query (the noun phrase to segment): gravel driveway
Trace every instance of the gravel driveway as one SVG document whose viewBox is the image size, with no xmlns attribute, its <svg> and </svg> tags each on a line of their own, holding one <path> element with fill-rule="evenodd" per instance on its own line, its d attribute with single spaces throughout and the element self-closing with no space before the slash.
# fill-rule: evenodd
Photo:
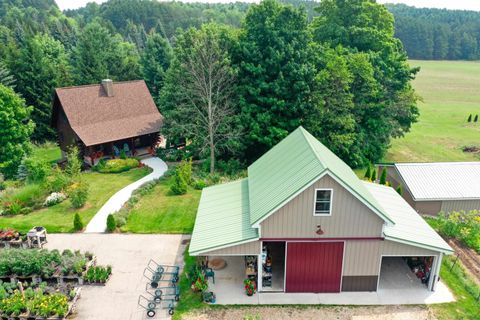
<svg viewBox="0 0 480 320">
<path fill-rule="evenodd" d="M 143 270 L 151 258 L 162 264 L 182 264 L 185 247 L 182 242 L 187 236 L 177 235 L 143 235 L 121 234 L 49 234 L 46 249 L 68 249 L 86 251 L 90 251 L 96 255 L 99 264 L 110 264 L 113 268 L 113 275 L 105 286 L 83 286 L 81 298 L 78 303 L 75 319 L 88 320 L 92 319 L 99 320 L 130 320 L 145 319 L 144 310 L 137 307 L 138 296 L 144 292 L 146 281 L 143 277 Z M 168 318 L 165 310 L 160 310 L 156 319 Z"/>
</svg>

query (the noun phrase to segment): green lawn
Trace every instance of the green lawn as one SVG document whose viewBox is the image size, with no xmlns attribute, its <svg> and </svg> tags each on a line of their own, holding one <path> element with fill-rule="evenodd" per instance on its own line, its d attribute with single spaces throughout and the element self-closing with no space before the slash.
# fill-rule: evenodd
<svg viewBox="0 0 480 320">
<path fill-rule="evenodd" d="M 448 61 L 423 61 L 411 60 L 411 66 L 420 66 L 421 70 L 414 82 L 414 86 L 418 94 L 424 99 L 419 103 L 420 115 L 419 121 L 413 125 L 411 132 L 402 138 L 394 140 L 385 160 L 391 162 L 409 162 L 416 161 L 420 162 L 435 161 L 472 161 L 479 160 L 478 156 L 463 153 L 461 147 L 467 145 L 475 145 L 480 146 L 480 122 L 475 124 L 466 122 L 469 113 L 480 115 L 480 62 Z"/>
<path fill-rule="evenodd" d="M 141 198 L 131 211 L 126 224 L 120 229 L 125 232 L 142 233 L 183 233 L 187 234 L 192 232 L 201 192 L 190 187 L 186 195 L 173 195 L 170 191 L 170 179 L 162 179 L 154 188 L 154 190 Z"/>
<path fill-rule="evenodd" d="M 38 146 L 34 144 L 31 157 L 34 158 L 41 160 L 44 160 L 50 163 L 54 163 L 60 159 L 61 157 L 61 152 L 59 147 L 55 144 L 51 142 L 46 143 Z"/>
<path fill-rule="evenodd" d="M 149 168 L 134 169 L 120 174 L 83 173 L 83 177 L 90 187 L 88 199 L 86 204 L 83 208 L 76 210 L 71 208 L 69 200 L 51 207 L 35 211 L 26 215 L 20 215 L 9 217 L 0 217 L 0 229 L 7 228 L 14 228 L 22 232 L 27 232 L 32 226 L 42 226 L 46 227 L 48 232 L 72 232 L 73 226 L 73 218 L 75 213 L 79 212 L 84 223 L 86 225 L 95 214 L 108 199 L 116 192 L 125 186 L 141 178 L 149 173 Z"/>
<path fill-rule="evenodd" d="M 480 311 L 480 300 L 476 300 L 480 293 L 480 287 L 476 286 L 463 271 L 463 267 L 459 260 L 452 271 L 450 269 L 452 266 L 455 258 L 451 256 L 446 256 L 442 265 L 440 276 L 442 280 L 450 289 L 454 294 L 457 300 L 456 302 L 452 303 L 433 305 L 430 306 L 436 317 L 440 320 L 460 319 L 465 320 L 470 320 L 479 319 Z"/>
</svg>

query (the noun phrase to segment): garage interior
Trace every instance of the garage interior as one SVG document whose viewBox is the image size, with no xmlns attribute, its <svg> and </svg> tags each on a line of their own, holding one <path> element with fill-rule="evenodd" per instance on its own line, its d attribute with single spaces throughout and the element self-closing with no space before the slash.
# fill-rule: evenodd
<svg viewBox="0 0 480 320">
<path fill-rule="evenodd" d="M 283 292 L 284 290 L 285 261 L 286 257 L 286 243 L 283 241 L 276 242 L 263 242 L 262 257 L 262 291 L 272 291 Z"/>
<path fill-rule="evenodd" d="M 433 257 L 390 257 L 386 256 L 382 258 L 378 290 L 387 289 L 419 289 L 421 288 L 427 290 L 429 283 L 431 270 L 433 263 Z"/>
</svg>

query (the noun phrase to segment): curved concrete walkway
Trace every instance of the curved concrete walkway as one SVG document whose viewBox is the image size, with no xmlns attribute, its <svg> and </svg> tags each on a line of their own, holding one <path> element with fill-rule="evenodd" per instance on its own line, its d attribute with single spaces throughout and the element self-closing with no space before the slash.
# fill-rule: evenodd
<svg viewBox="0 0 480 320">
<path fill-rule="evenodd" d="M 148 175 L 125 187 L 113 195 L 100 209 L 88 224 L 84 232 L 87 233 L 103 233 L 106 229 L 106 223 L 108 215 L 119 211 L 124 204 L 128 201 L 131 196 L 133 191 L 140 187 L 144 183 L 157 179 L 162 176 L 167 169 L 166 163 L 162 159 L 155 157 L 145 159 L 140 161 L 154 170 Z"/>
</svg>

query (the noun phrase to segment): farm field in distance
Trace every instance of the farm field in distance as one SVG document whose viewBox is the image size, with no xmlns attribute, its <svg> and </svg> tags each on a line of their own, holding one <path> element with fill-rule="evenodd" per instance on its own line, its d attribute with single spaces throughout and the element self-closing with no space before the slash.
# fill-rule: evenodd
<svg viewBox="0 0 480 320">
<path fill-rule="evenodd" d="M 422 67 L 413 84 L 417 93 L 423 98 L 423 102 L 419 102 L 420 116 L 418 122 L 413 125 L 411 131 L 402 138 L 393 140 L 385 159 L 386 162 L 424 162 L 447 161 L 480 161 L 480 153 L 463 153 L 462 146 L 476 146 L 480 148 L 480 120 L 476 123 L 467 123 L 468 114 L 480 114 L 480 62 L 454 61 L 430 61 L 410 60 L 410 64 L 413 68 L 417 66 Z"/>
</svg>

